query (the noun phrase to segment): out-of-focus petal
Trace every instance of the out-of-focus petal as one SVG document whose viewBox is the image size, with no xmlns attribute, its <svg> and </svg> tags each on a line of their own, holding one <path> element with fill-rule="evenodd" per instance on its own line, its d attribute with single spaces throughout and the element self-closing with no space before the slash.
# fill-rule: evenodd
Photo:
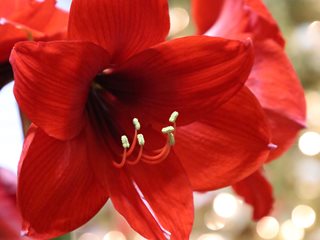
<svg viewBox="0 0 320 240">
<path fill-rule="evenodd" d="M 180 165 L 179 160 L 172 152 L 167 159 L 159 164 L 151 165 L 143 163 L 138 163 L 137 165 L 120 170 L 110 169 L 109 173 L 110 197 L 115 207 L 126 219 L 135 230 L 148 239 L 166 240 L 167 239 L 189 239 L 193 221 L 193 204 L 191 187 L 182 166 Z"/>
<path fill-rule="evenodd" d="M 94 161 L 101 160 L 101 156 L 95 151 L 95 145 L 90 128 L 86 127 L 79 136 L 69 141 L 60 141 L 50 137 L 38 127 L 32 125 L 26 138 L 19 168 L 18 205 L 22 215 L 23 221 L 23 231 L 26 235 L 39 239 L 51 239 L 55 237 L 71 231 L 82 225 L 96 214 L 106 201 L 108 197 L 107 189 L 102 187 L 98 181 L 93 170 L 92 170 L 90 161 Z"/>
<path fill-rule="evenodd" d="M 67 32 L 68 14 L 62 10 L 56 8 L 56 0 L 46 0 L 41 2 L 36 1 L 30 2 L 29 6 L 20 11 L 16 12 L 13 16 L 10 17 L 10 20 L 17 22 L 30 28 L 46 34 L 48 38 L 53 35 L 59 32 Z"/>
<path fill-rule="evenodd" d="M 91 43 L 71 41 L 67 42 L 62 41 L 56 42 L 28 42 L 18 43 L 14 48 L 10 60 L 13 67 L 15 81 L 14 94 L 22 110 L 30 120 L 45 131 L 49 135 L 62 140 L 69 139 L 77 135 L 82 128 L 86 120 L 85 107 L 88 95 L 90 85 L 96 75 L 104 69 L 108 62 L 109 58 L 108 54 L 101 48 Z"/>
<path fill-rule="evenodd" d="M 68 30 L 70 39 L 85 40 L 93 42 L 105 48 L 111 55 L 111 62 L 116 64 L 124 61 L 133 55 L 140 51 L 165 40 L 169 30 L 169 25 L 168 4 L 166 0 L 137 0 L 133 1 L 121 0 L 73 0 L 70 12 L 69 28 Z"/>
<path fill-rule="evenodd" d="M 6 20 L 0 25 L 0 62 L 1 63 L 3 63 L 8 61 L 10 54 L 11 51 L 13 47 L 16 42 L 21 41 L 27 40 L 32 36 L 33 40 L 38 40 L 44 37 L 43 33 L 39 32 L 24 25 L 22 25 L 18 23 Z"/>
<path fill-rule="evenodd" d="M 177 39 L 161 44 L 144 51 L 130 59 L 114 71 L 106 81 L 106 88 L 113 94 L 128 108 L 127 111 L 135 113 L 140 119 L 146 119 L 150 118 L 154 121 L 164 123 L 168 121 L 168 117 L 175 110 L 180 113 L 179 124 L 185 124 L 200 118 L 204 114 L 215 109 L 228 100 L 241 89 L 251 69 L 253 54 L 250 41 L 244 42 L 201 36 Z"/>
<path fill-rule="evenodd" d="M 293 142 L 299 130 L 305 126 L 306 114 L 306 106 L 303 88 L 289 60 L 280 46 L 271 40 L 260 42 L 255 43 L 255 60 L 253 69 L 246 84 L 253 92 L 265 110 L 270 123 L 273 137 L 271 141 L 279 147 L 270 155 L 270 160 L 282 154 Z"/>
<path fill-rule="evenodd" d="M 7 170 L 3 168 L 0 168 L 0 237 L 3 239 L 17 240 L 20 239 L 21 219 L 20 215 L 16 206 L 16 175 Z"/>
<path fill-rule="evenodd" d="M 264 4 L 261 0 L 242 0 L 236 1 L 232 0 L 216 1 L 211 1 L 217 3 L 208 5 L 207 0 L 195 0 L 197 8 L 196 7 L 194 14 L 196 16 L 196 20 L 199 19 L 200 14 L 204 14 L 206 17 L 201 21 L 207 21 L 206 23 L 200 21 L 196 21 L 198 32 L 203 32 L 204 27 L 202 26 L 213 26 L 204 34 L 211 36 L 219 36 L 231 38 L 238 38 L 237 35 L 245 34 L 251 34 L 254 39 L 262 40 L 270 38 L 277 42 L 281 46 L 283 47 L 285 43 L 279 28 L 276 22 Z M 206 8 L 212 8 L 212 17 L 208 18 L 208 9 L 205 14 L 200 11 Z M 217 9 L 220 10 L 220 14 L 217 14 Z M 213 21 L 210 25 L 209 21 Z M 211 20 L 217 19 L 215 21 Z"/>
<path fill-rule="evenodd" d="M 250 176 L 235 184 L 232 187 L 237 194 L 244 198 L 245 202 L 249 204 L 253 207 L 253 219 L 258 220 L 267 215 L 271 212 L 273 205 L 274 200 L 272 191 L 273 193 L 272 187 L 268 181 L 263 174 L 261 170 L 258 170 Z"/>
<path fill-rule="evenodd" d="M 197 34 L 202 34 L 209 30 L 215 22 L 218 19 L 222 9 L 224 2 L 223 0 L 192 0 L 192 13 L 196 26 L 197 30 Z"/>
<path fill-rule="evenodd" d="M 7 18 L 11 15 L 29 6 L 29 5 L 31 1 L 29 0 L 1 0 L 0 3 L 0 17 Z"/>
<path fill-rule="evenodd" d="M 189 125 L 177 128 L 175 150 L 190 179 L 193 189 L 201 191 L 217 189 L 237 182 L 251 174 L 259 168 L 266 160 L 269 154 L 269 133 L 267 123 L 262 109 L 255 97 L 246 87 L 244 89 L 232 98 L 232 99 L 215 111 L 196 122 Z"/>
</svg>

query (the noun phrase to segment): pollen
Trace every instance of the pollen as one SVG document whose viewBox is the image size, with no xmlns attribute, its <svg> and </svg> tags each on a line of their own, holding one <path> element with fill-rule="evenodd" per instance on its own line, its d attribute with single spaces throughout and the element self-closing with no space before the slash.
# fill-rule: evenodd
<svg viewBox="0 0 320 240">
<path fill-rule="evenodd" d="M 167 127 L 162 128 L 161 132 L 162 130 L 162 133 L 167 134 L 174 132 L 175 128 L 171 126 L 167 126 Z"/>
<path fill-rule="evenodd" d="M 137 137 L 138 143 L 141 147 L 142 146 L 146 143 L 145 142 L 143 134 L 138 134 Z"/>
<path fill-rule="evenodd" d="M 126 135 L 122 135 L 124 136 L 121 136 L 121 140 L 123 148 L 124 148 L 126 149 L 130 147 L 130 144 L 128 139 Z"/>
<path fill-rule="evenodd" d="M 179 115 L 180 114 L 176 111 L 174 111 L 171 115 L 169 119 L 169 122 L 174 123 L 176 122 L 177 118 Z"/>
<path fill-rule="evenodd" d="M 136 130 L 140 130 L 141 126 L 139 120 L 137 118 L 133 118 L 133 124 Z"/>
</svg>

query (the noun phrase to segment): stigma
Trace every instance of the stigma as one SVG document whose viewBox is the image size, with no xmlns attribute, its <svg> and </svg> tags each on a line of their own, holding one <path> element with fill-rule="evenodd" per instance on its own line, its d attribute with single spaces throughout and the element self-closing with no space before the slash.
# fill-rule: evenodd
<svg viewBox="0 0 320 240">
<path fill-rule="evenodd" d="M 126 164 L 131 165 L 139 164 L 137 163 L 142 162 L 152 164 L 156 164 L 161 162 L 165 160 L 168 156 L 172 148 L 175 144 L 176 121 L 179 114 L 177 111 L 174 111 L 169 118 L 170 125 L 162 128 L 161 131 L 167 138 L 165 145 L 161 148 L 153 150 L 151 155 L 147 153 L 144 149 L 145 141 L 144 135 L 138 132 L 141 130 L 141 124 L 137 118 L 133 118 L 132 122 L 135 130 L 131 145 L 126 135 L 121 135 L 121 141 L 123 149 L 123 152 L 120 158 L 121 159 L 119 162 L 113 161 L 113 165 L 118 168 L 123 168 Z"/>
</svg>

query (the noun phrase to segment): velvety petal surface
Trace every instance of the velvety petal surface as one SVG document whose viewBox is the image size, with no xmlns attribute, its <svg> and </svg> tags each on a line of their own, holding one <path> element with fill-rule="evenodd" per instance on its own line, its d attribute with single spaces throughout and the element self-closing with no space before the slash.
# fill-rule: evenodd
<svg viewBox="0 0 320 240">
<path fill-rule="evenodd" d="M 131 167 L 130 166 L 120 170 L 112 169 L 108 172 L 110 189 L 110 197 L 115 207 L 126 219 L 135 230 L 148 239 L 157 240 L 163 240 L 170 239 L 174 240 L 189 239 L 193 221 L 193 198 L 190 184 L 177 156 L 172 152 L 166 160 L 158 164 L 152 165 L 140 163 Z"/>
<path fill-rule="evenodd" d="M 53 35 L 59 32 L 67 32 L 68 14 L 62 10 L 56 8 L 56 0 L 46 0 L 41 2 L 36 1 L 30 2 L 29 6 L 17 12 L 10 17 L 10 20 L 29 27 L 30 28 L 44 33 L 49 36 Z"/>
<path fill-rule="evenodd" d="M 106 80 L 106 89 L 112 93 L 115 97 L 128 108 L 122 111 L 132 112 L 142 119 L 149 119 L 166 124 L 170 115 L 174 110 L 180 113 L 179 124 L 185 124 L 200 118 L 205 113 L 213 110 L 218 107 L 232 97 L 235 93 L 241 89 L 251 69 L 252 59 L 253 61 L 251 42 L 247 41 L 243 42 L 203 36 L 196 36 L 177 39 L 155 46 L 133 57 L 114 71 Z"/>
<path fill-rule="evenodd" d="M 134 1 L 120 0 L 74 0 L 71 7 L 70 13 L 69 26 L 68 30 L 70 39 L 85 40 L 93 42 L 105 48 L 111 55 L 111 62 L 116 64 L 122 62 L 138 52 L 160 42 L 164 41 L 169 31 L 169 25 L 168 4 L 166 0 L 138 0 Z"/>
<path fill-rule="evenodd" d="M 16 206 L 16 182 L 17 182 L 15 174 L 3 168 L 0 168 L 0 238 L 3 239 L 17 240 L 20 239 L 21 219 L 20 215 Z"/>
<path fill-rule="evenodd" d="M 109 55 L 101 48 L 91 43 L 71 41 L 59 41 L 55 42 L 26 42 L 18 43 L 14 48 L 10 59 L 14 72 L 15 84 L 14 89 L 14 93 L 21 109 L 31 121 L 41 128 L 49 135 L 62 140 L 69 139 L 77 135 L 82 128 L 86 121 L 85 107 L 87 99 L 89 88 L 95 76 L 107 66 L 109 59 Z"/>
<path fill-rule="evenodd" d="M 268 118 L 269 119 L 273 137 L 271 141 L 279 147 L 270 156 L 271 160 L 284 152 L 291 144 L 294 140 L 299 130 L 305 126 L 306 114 L 306 106 L 303 88 L 288 58 L 280 46 L 271 40 L 263 41 L 264 42 L 255 43 L 255 60 L 253 69 L 246 84 L 253 92 L 265 110 Z"/>
<path fill-rule="evenodd" d="M 37 239 L 50 239 L 70 231 L 80 226 L 93 217 L 105 203 L 108 197 L 107 189 L 98 182 L 92 169 L 90 161 L 94 161 L 101 160 L 102 156 L 97 154 L 94 140 L 91 129 L 87 127 L 83 130 L 79 136 L 69 141 L 61 141 L 50 137 L 38 127 L 32 125 L 29 131 L 24 144 L 23 151 L 20 162 L 18 181 L 18 203 L 23 219 L 23 229 L 24 233 Z"/>
<path fill-rule="evenodd" d="M 268 181 L 263 174 L 262 170 L 258 170 L 250 176 L 235 184 L 232 187 L 236 193 L 242 197 L 246 203 L 250 204 L 253 208 L 253 219 L 257 221 L 263 217 L 268 215 L 271 211 L 273 206 L 274 199 L 273 198 L 273 192 L 272 187 Z"/>
<path fill-rule="evenodd" d="M 263 111 L 254 95 L 245 87 L 241 91 L 225 104 L 215 111 L 202 118 L 197 122 L 177 128 L 175 151 L 179 157 L 187 173 L 192 185 L 193 189 L 201 191 L 217 189 L 237 182 L 251 174 L 259 168 L 266 160 L 269 154 L 269 135 L 268 128 Z"/>
<path fill-rule="evenodd" d="M 270 38 L 276 41 L 279 45 L 284 46 L 284 40 L 277 24 L 261 0 L 241 0 L 237 1 L 231 0 L 225 0 L 211 1 L 211 3 L 207 0 L 192 0 L 194 1 L 193 5 L 197 6 L 194 10 L 195 19 L 198 32 L 203 32 L 204 26 L 211 26 L 205 34 L 211 36 L 219 36 L 233 38 L 242 33 L 252 34 L 253 37 L 260 40 Z M 201 9 L 212 9 L 211 14 L 208 10 L 202 11 Z M 217 9 L 221 9 L 217 19 Z M 205 16 L 199 20 L 201 15 Z M 211 21 L 215 19 L 217 21 Z"/>
</svg>

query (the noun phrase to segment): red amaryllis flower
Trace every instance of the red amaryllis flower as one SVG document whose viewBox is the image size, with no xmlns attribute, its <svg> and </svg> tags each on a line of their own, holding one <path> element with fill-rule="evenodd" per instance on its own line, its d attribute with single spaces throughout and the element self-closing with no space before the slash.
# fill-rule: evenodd
<svg viewBox="0 0 320 240">
<path fill-rule="evenodd" d="M 261 166 L 269 154 L 269 134 L 262 110 L 257 100 L 244 85 L 250 71 L 253 59 L 251 43 L 203 36 L 181 38 L 165 42 L 169 27 L 167 0 L 144 0 L 130 1 L 108 0 L 74 0 L 71 7 L 67 41 L 17 43 L 10 57 L 16 79 L 14 93 L 22 110 L 33 123 L 26 138 L 19 168 L 18 203 L 24 221 L 23 228 L 28 236 L 47 239 L 71 231 L 88 221 L 103 206 L 109 197 L 116 208 L 127 220 L 133 228 L 148 239 L 188 239 L 193 221 L 192 191 L 214 189 L 234 183 L 249 175 Z"/>
<path fill-rule="evenodd" d="M 3 168 L 0 168 L 0 239 L 6 239 L 15 240 L 20 239 L 21 222 L 21 218 L 16 205 L 16 175 Z"/>
<path fill-rule="evenodd" d="M 35 0 L 1 0 L 0 5 L 0 88 L 8 81 L 12 80 L 12 74 L 10 65 L 8 62 L 9 56 L 12 48 L 16 42 L 30 39 L 37 40 L 46 40 L 61 39 L 65 37 L 67 26 L 68 15 L 65 11 L 60 10 L 55 7 L 56 1 L 54 0 L 46 0 L 42 2 L 39 2 Z"/>
<path fill-rule="evenodd" d="M 204 0 L 193 0 L 193 11 L 199 34 L 203 34 L 211 36 L 220 36 L 238 39 L 249 36 L 253 39 L 255 59 L 253 67 L 246 85 L 255 94 L 262 106 L 267 116 L 272 136 L 272 142 L 278 146 L 269 156 L 269 161 L 276 158 L 287 150 L 293 143 L 299 130 L 305 126 L 305 114 L 306 108 L 304 94 L 298 78 L 283 49 L 284 43 L 282 35 L 276 22 L 272 17 L 263 3 L 259 0 L 220 0 L 216 1 Z M 236 191 L 246 199 L 255 207 L 254 218 L 258 219 L 270 212 L 272 204 L 272 192 L 269 184 L 266 179 L 262 181 L 263 175 L 257 172 L 234 187 Z M 260 182 L 263 187 L 255 188 L 257 182 Z M 259 196 L 264 196 L 265 201 L 259 201 Z"/>
</svg>

